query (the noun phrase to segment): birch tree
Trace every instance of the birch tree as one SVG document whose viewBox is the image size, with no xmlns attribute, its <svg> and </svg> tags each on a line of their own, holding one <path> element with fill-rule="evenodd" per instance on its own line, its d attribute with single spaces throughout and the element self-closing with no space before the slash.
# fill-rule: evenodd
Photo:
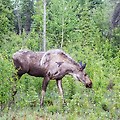
<svg viewBox="0 0 120 120">
<path fill-rule="evenodd" d="M 43 50 L 46 51 L 46 0 L 43 0 L 44 13 L 43 14 Z"/>
</svg>

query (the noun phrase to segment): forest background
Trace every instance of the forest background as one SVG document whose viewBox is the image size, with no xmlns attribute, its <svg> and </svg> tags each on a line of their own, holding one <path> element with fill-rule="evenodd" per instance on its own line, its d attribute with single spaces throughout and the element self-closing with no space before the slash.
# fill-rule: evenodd
<svg viewBox="0 0 120 120">
<path fill-rule="evenodd" d="M 9 119 L 16 120 L 22 119 L 37 120 L 39 119 L 44 120 L 62 120 L 105 120 L 119 120 L 120 118 L 120 52 L 119 48 L 120 42 L 120 5 L 119 0 L 42 0 L 0 0 L 0 111 L 0 119 L 3 120 Z M 87 63 L 86 71 L 92 80 L 93 84 L 93 89 L 87 89 L 80 83 L 70 76 L 66 76 L 63 80 L 64 97 L 66 101 L 66 105 L 62 106 L 60 98 L 57 89 L 55 81 L 51 81 L 48 87 L 47 92 L 45 98 L 45 103 L 44 108 L 40 109 L 39 106 L 39 99 L 41 95 L 42 78 L 38 78 L 32 77 L 28 75 L 24 75 L 16 84 L 18 92 L 15 97 L 15 104 L 11 103 L 12 97 L 12 89 L 15 84 L 12 75 L 15 71 L 12 60 L 13 53 L 20 49 L 29 49 L 35 51 L 40 51 L 52 49 L 56 49 L 57 48 L 63 49 L 67 53 L 76 61 L 82 61 Z M 46 32 L 45 30 L 46 25 Z"/>
</svg>

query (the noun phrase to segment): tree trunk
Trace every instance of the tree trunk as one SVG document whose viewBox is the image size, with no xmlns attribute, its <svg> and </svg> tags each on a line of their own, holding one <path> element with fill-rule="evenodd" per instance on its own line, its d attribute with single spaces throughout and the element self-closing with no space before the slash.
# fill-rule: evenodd
<svg viewBox="0 0 120 120">
<path fill-rule="evenodd" d="M 21 22 L 21 18 L 19 12 L 19 10 L 17 10 L 17 15 L 18 27 L 18 34 L 21 35 L 22 27 Z"/>
<path fill-rule="evenodd" d="M 43 50 L 46 51 L 46 0 L 43 0 L 44 11 L 43 18 Z"/>
<path fill-rule="evenodd" d="M 120 25 L 120 3 L 118 3 L 114 10 L 113 16 L 112 19 L 112 29 Z"/>
</svg>

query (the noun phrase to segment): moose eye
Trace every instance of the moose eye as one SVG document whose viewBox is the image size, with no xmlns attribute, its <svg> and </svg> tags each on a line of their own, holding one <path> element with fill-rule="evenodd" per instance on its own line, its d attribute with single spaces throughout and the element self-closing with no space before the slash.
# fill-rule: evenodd
<svg viewBox="0 0 120 120">
<path fill-rule="evenodd" d="M 87 76 L 86 72 L 84 75 L 85 76 Z"/>
<path fill-rule="evenodd" d="M 83 71 L 83 69 L 81 67 L 79 71 Z"/>
</svg>

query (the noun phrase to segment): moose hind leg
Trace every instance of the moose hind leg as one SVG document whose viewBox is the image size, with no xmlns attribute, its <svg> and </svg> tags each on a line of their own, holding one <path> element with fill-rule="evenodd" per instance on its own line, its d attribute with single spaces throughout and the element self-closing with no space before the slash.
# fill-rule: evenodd
<svg viewBox="0 0 120 120">
<path fill-rule="evenodd" d="M 57 85 L 61 98 L 62 98 L 62 102 L 65 103 L 63 94 L 62 81 L 63 80 L 56 80 Z"/>
<path fill-rule="evenodd" d="M 40 107 L 42 107 L 43 106 L 44 98 L 46 92 L 47 86 L 49 82 L 50 79 L 47 77 L 45 77 L 42 84 L 42 89 L 41 96 L 42 94 L 40 102 Z"/>
<path fill-rule="evenodd" d="M 17 75 L 13 75 L 13 81 L 14 79 L 13 83 L 14 81 L 12 89 L 13 94 L 12 92 L 13 101 L 14 99 L 15 94 L 16 96 L 17 90 L 17 82 L 21 77 L 23 75 L 19 75 L 17 72 Z"/>
<path fill-rule="evenodd" d="M 14 81 L 12 89 L 12 95 L 13 101 L 15 101 L 14 98 L 17 93 L 17 80 L 18 80 L 22 77 L 20 76 L 14 76 L 13 79 L 14 79 L 13 83 Z"/>
</svg>

